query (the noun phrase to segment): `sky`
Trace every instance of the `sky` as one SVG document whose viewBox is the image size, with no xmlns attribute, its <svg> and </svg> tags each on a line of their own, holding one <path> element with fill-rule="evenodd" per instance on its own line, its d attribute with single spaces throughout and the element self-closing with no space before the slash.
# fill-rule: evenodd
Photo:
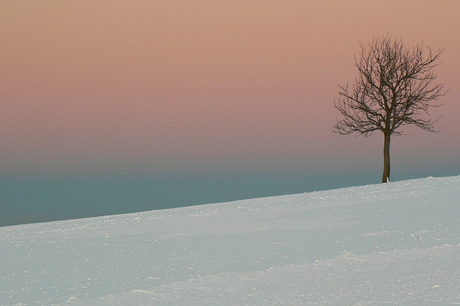
<svg viewBox="0 0 460 306">
<path fill-rule="evenodd" d="M 383 163 L 382 135 L 376 134 L 369 138 L 336 135 L 331 130 L 339 115 L 333 104 L 339 86 L 352 82 L 357 75 L 354 58 L 360 43 L 388 33 L 410 46 L 420 42 L 434 49 L 444 49 L 437 72 L 439 82 L 445 82 L 449 92 L 440 101 L 444 106 L 433 111 L 433 117 L 442 116 L 435 126 L 441 133 L 432 134 L 410 127 L 404 129 L 407 135 L 394 138 L 391 145 L 392 180 L 432 176 L 458 175 L 460 170 L 460 140 L 458 119 L 460 115 L 459 55 L 460 1 L 182 1 L 14 1 L 0 2 L 0 184 L 1 225 L 127 212 L 334 188 L 380 182 Z"/>
</svg>

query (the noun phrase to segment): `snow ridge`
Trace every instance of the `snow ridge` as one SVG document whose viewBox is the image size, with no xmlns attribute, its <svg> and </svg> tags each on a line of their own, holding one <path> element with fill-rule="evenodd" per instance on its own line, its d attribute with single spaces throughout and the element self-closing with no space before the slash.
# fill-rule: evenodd
<svg viewBox="0 0 460 306">
<path fill-rule="evenodd" d="M 41 304 L 86 305 L 140 304 L 145 305 L 252 305 L 307 304 L 311 305 L 406 304 L 460 304 L 460 241 L 459 236 L 460 176 L 440 178 L 430 178 L 317 192 L 113 216 L 4 227 L 0 229 L 0 305 Z"/>
</svg>

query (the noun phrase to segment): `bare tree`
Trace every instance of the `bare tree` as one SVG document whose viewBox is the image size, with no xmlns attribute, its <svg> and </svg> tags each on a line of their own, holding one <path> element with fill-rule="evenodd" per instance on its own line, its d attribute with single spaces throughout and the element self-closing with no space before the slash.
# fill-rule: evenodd
<svg viewBox="0 0 460 306">
<path fill-rule="evenodd" d="M 336 109 L 344 116 L 334 124 L 333 131 L 342 135 L 357 133 L 366 137 L 371 135 L 375 131 L 381 131 L 384 136 L 384 166 L 382 182 L 388 182 L 390 178 L 390 141 L 392 135 L 403 135 L 399 128 L 405 125 L 413 125 L 430 132 L 436 132 L 433 125 L 437 120 L 430 119 L 429 108 L 441 106 L 436 101 L 448 92 L 444 89 L 444 83 L 433 84 L 437 77 L 434 70 L 443 51 L 441 48 L 434 53 L 429 47 L 425 48 L 423 44 L 418 44 L 412 48 L 406 48 L 400 40 L 395 40 L 389 35 L 381 37 L 377 36 L 365 46 L 361 41 L 359 53 L 355 55 L 355 64 L 360 74 L 353 85 L 339 86 L 338 97 L 334 102 Z"/>
</svg>

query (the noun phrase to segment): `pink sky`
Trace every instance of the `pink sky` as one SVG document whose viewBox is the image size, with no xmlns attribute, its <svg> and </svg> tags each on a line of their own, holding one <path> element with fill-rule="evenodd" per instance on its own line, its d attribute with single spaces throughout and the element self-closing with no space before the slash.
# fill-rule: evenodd
<svg viewBox="0 0 460 306">
<path fill-rule="evenodd" d="M 421 41 L 435 49 L 445 48 L 438 71 L 439 81 L 446 81 L 450 93 L 441 100 L 446 105 L 435 112 L 443 115 L 437 126 L 441 133 L 433 134 L 408 128 L 408 137 L 394 139 L 392 146 L 393 164 L 412 162 L 424 165 L 429 161 L 459 168 L 460 137 L 459 133 L 460 103 L 460 38 L 460 1 L 179 1 L 160 1 L 3 1 L 0 5 L 1 60 L 0 65 L 0 171 L 8 173 L 34 172 L 55 173 L 78 171 L 151 171 L 160 169 L 241 168 L 279 168 L 332 169 L 343 165 L 358 166 L 363 162 L 381 163 L 381 134 L 368 139 L 335 135 L 330 131 L 339 113 L 332 107 L 338 85 L 353 80 L 356 75 L 353 57 L 359 46 L 359 41 L 371 39 L 373 35 L 390 33 L 410 44 Z"/>
</svg>

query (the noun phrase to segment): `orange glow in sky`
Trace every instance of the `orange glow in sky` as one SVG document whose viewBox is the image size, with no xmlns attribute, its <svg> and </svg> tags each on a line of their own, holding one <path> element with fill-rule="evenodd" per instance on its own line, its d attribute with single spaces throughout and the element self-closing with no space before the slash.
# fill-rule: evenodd
<svg viewBox="0 0 460 306">
<path fill-rule="evenodd" d="M 443 115 L 437 126 L 442 132 L 434 135 L 411 129 L 408 137 L 395 140 L 393 148 L 403 156 L 412 151 L 421 152 L 416 159 L 427 160 L 433 157 L 454 167 L 459 166 L 458 155 L 460 148 L 459 122 L 460 112 L 459 59 L 460 1 L 180 1 L 3 1 L 0 5 L 0 142 L 0 171 L 10 173 L 29 171 L 49 172 L 88 171 L 145 171 L 168 168 L 233 167 L 287 167 L 326 168 L 351 161 L 370 159 L 380 163 L 380 134 L 369 140 L 332 134 L 332 127 L 338 114 L 333 106 L 338 84 L 345 84 L 356 76 L 353 57 L 361 42 L 375 35 L 389 33 L 410 45 L 421 41 L 435 49 L 445 48 L 438 71 L 439 80 L 446 83 L 450 93 L 442 100 L 446 105 L 435 112 Z"/>
</svg>

